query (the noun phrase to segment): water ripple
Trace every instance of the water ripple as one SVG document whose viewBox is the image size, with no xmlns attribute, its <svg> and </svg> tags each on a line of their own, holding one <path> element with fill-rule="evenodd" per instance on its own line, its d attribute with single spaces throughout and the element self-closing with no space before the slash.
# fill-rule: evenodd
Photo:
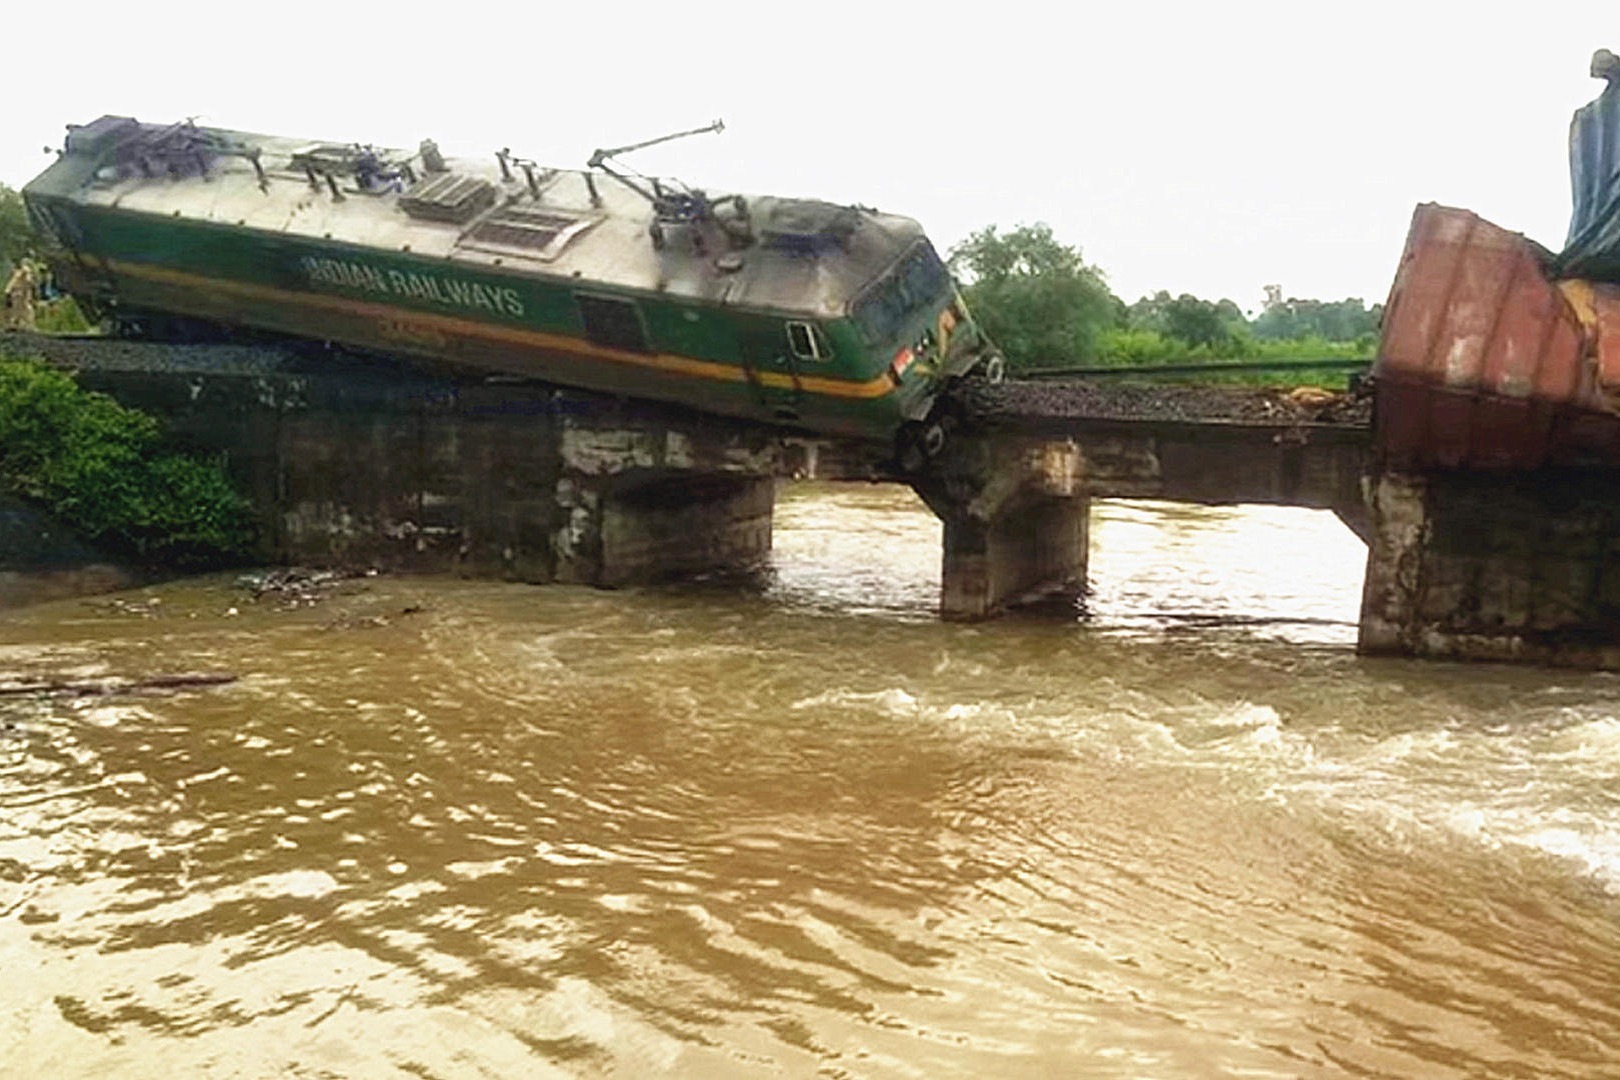
<svg viewBox="0 0 1620 1080">
<path fill-rule="evenodd" d="M 754 592 L 619 591 L 375 579 L 313 611 L 246 606 L 225 579 L 168 585 L 137 609 L 47 605 L 0 621 L 0 664 L 37 675 L 213 668 L 242 675 L 231 687 L 135 700 L 8 700 L 0 705 L 0 958 L 31 975 L 0 993 L 0 1060 L 27 1060 L 45 1074 L 176 1075 L 847 1075 L 1601 1076 L 1619 1070 L 1619 735 L 1611 678 L 1356 661 L 1342 645 L 1357 584 L 1336 523 L 1309 516 L 1104 506 L 1095 525 L 1094 590 L 1081 621 L 947 627 L 927 617 L 937 583 L 937 538 L 911 497 L 866 488 L 788 498 L 779 514 L 776 577 Z"/>
</svg>

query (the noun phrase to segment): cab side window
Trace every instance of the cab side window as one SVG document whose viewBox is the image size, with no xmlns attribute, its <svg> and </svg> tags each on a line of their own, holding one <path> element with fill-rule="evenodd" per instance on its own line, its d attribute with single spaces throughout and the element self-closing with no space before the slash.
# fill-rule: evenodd
<svg viewBox="0 0 1620 1080">
<path fill-rule="evenodd" d="M 786 325 L 790 349 L 797 359 L 818 362 L 823 362 L 832 359 L 832 351 L 820 327 L 811 323 L 790 320 Z"/>
<path fill-rule="evenodd" d="M 579 293 L 575 297 L 587 339 L 597 344 L 641 352 L 651 352 L 645 328 L 636 305 L 632 302 L 616 298 Z"/>
</svg>

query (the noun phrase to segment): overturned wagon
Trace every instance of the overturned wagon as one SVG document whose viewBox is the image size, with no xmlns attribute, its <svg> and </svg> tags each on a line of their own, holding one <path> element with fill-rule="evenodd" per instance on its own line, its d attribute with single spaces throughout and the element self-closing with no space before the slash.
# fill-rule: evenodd
<svg viewBox="0 0 1620 1080">
<path fill-rule="evenodd" d="M 1608 82 L 1599 98 L 1576 113 L 1569 142 L 1575 203 L 1566 247 L 1557 255 L 1466 210 L 1427 204 L 1417 208 L 1388 302 L 1377 363 L 1376 445 L 1383 464 L 1400 469 L 1456 469 L 1527 472 L 1550 467 L 1620 469 L 1620 59 L 1603 49 L 1594 59 L 1593 74 Z"/>
<path fill-rule="evenodd" d="M 968 315 L 942 262 L 915 221 L 865 208 L 779 197 L 709 197 L 701 191 L 620 172 L 601 151 L 584 171 L 544 168 L 503 151 L 486 163 L 445 159 L 429 141 L 415 153 L 240 133 L 184 123 L 162 127 L 111 116 L 69 129 L 64 151 L 23 193 L 33 223 L 53 241 L 57 277 L 82 301 L 128 332 L 161 333 L 177 324 L 253 328 L 693 407 L 841 436 L 937 445 L 945 395 L 953 381 L 972 372 L 997 374 L 1001 360 Z"/>
</svg>

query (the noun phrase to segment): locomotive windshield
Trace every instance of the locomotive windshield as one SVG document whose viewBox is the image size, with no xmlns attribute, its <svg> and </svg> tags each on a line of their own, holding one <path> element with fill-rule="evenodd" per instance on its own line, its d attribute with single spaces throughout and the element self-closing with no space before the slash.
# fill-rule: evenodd
<svg viewBox="0 0 1620 1080">
<path fill-rule="evenodd" d="M 867 289 L 852 307 L 851 315 L 869 343 L 879 343 L 897 340 L 904 334 L 907 324 L 915 314 L 949 295 L 951 287 L 948 271 L 930 244 L 925 241 L 915 246 L 891 272 Z"/>
</svg>

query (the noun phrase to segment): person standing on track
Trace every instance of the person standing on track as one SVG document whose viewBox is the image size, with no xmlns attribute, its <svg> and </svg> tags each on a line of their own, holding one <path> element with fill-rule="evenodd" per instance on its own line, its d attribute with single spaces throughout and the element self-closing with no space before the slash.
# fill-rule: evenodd
<svg viewBox="0 0 1620 1080">
<path fill-rule="evenodd" d="M 34 331 L 36 327 L 35 316 L 35 302 L 38 282 L 31 262 L 26 257 L 20 260 L 7 281 L 4 292 L 4 329 L 13 330 Z"/>
</svg>

